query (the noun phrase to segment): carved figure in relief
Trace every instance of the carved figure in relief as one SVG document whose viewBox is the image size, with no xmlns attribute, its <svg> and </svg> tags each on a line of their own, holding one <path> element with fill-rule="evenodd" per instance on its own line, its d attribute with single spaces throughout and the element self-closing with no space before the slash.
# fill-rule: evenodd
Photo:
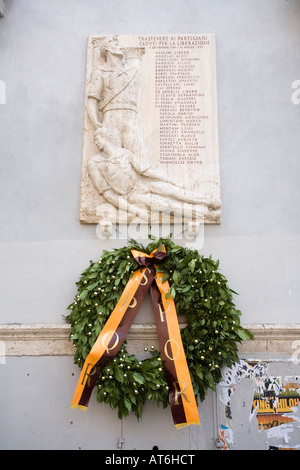
<svg viewBox="0 0 300 470">
<path fill-rule="evenodd" d="M 139 68 L 141 56 L 145 51 L 141 48 L 130 48 L 130 58 L 127 50 L 125 55 L 116 37 L 111 37 L 104 39 L 100 46 L 100 55 L 102 63 L 95 71 L 87 94 L 88 98 L 87 107 L 89 116 L 96 130 L 95 135 L 95 143 L 101 151 L 88 161 L 87 168 L 95 187 L 108 203 L 127 212 L 136 213 L 138 204 L 142 204 L 152 211 L 155 204 L 160 210 L 170 211 L 182 215 L 182 205 L 188 206 L 191 216 L 205 213 L 209 210 L 219 209 L 219 201 L 215 202 L 199 193 L 185 190 L 180 184 L 175 183 L 156 169 L 150 169 L 148 151 L 140 124 L 138 110 Z M 196 208 L 197 214 L 193 205 L 201 205 Z"/>
<path fill-rule="evenodd" d="M 109 128 L 113 134 L 114 140 L 119 147 L 127 148 L 142 158 L 147 158 L 147 148 L 139 121 L 138 108 L 139 72 L 139 64 L 141 55 L 145 50 L 140 48 L 131 50 L 133 57 L 127 61 L 116 37 L 111 37 L 103 41 L 100 48 L 101 59 L 105 61 L 100 67 L 95 70 L 88 95 L 88 114 L 93 124 L 96 129 L 102 125 Z"/>
<path fill-rule="evenodd" d="M 88 163 L 88 170 L 95 186 L 106 201 L 118 208 L 122 207 L 132 213 L 136 213 L 138 209 L 138 205 L 142 204 L 150 210 L 155 206 L 159 207 L 163 211 L 169 211 L 182 215 L 182 203 L 185 203 L 185 210 L 189 211 L 191 216 L 199 215 L 197 208 L 193 205 L 206 205 L 212 209 L 216 209 L 214 201 L 209 201 L 198 194 L 194 192 L 186 190 L 184 188 L 168 179 L 164 174 L 152 169 L 148 166 L 142 166 L 138 157 L 129 150 L 116 146 L 113 142 L 113 134 L 108 128 L 100 127 L 95 133 L 95 141 L 100 151 Z"/>
</svg>

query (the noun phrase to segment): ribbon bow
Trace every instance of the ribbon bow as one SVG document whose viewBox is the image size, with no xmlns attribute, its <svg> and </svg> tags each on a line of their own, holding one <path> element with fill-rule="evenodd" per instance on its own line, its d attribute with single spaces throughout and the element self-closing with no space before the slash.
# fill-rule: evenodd
<svg viewBox="0 0 300 470">
<path fill-rule="evenodd" d="M 150 289 L 162 363 L 166 373 L 170 394 L 171 410 L 175 427 L 179 428 L 193 424 L 200 424 L 198 412 L 194 393 L 182 343 L 175 305 L 172 297 L 166 298 L 169 288 L 168 281 L 162 282 L 164 273 L 156 271 L 156 266 L 167 257 L 164 246 L 161 251 L 154 250 L 150 255 L 136 250 L 131 250 L 132 255 L 140 267 L 133 274 L 126 286 L 117 304 L 106 323 L 86 359 L 73 397 L 71 408 L 76 407 L 86 409 L 94 386 L 98 379 L 103 368 L 115 357 L 122 345 L 144 299 Z"/>
</svg>

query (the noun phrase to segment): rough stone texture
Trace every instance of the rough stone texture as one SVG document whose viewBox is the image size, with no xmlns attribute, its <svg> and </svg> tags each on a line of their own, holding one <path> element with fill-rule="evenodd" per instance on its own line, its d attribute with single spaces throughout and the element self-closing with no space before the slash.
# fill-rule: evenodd
<svg viewBox="0 0 300 470">
<path fill-rule="evenodd" d="M 26 325 L 19 324 L 15 325 L 0 325 L 0 339 L 5 345 L 6 356 L 39 355 L 74 355 L 74 349 L 71 342 L 69 341 L 70 329 L 69 325 L 44 324 L 38 324 Z M 250 329 L 254 335 L 254 340 L 242 342 L 239 348 L 239 355 L 251 357 L 256 354 L 263 356 L 267 354 L 272 355 L 280 354 L 292 357 L 296 357 L 300 348 L 300 325 L 281 325 L 258 324 L 254 325 L 242 325 L 246 328 Z M 158 346 L 156 328 L 154 324 L 133 324 L 127 337 L 128 341 L 128 352 L 131 354 L 138 354 L 142 353 L 145 346 L 149 347 L 153 345 L 157 348 Z M 180 327 L 184 327 L 184 323 L 180 323 Z"/>
</svg>

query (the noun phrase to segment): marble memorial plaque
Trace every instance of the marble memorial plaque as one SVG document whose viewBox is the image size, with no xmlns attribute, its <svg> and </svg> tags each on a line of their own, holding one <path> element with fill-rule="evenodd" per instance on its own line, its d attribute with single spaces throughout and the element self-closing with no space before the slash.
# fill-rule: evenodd
<svg viewBox="0 0 300 470">
<path fill-rule="evenodd" d="M 148 36 L 128 35 L 89 37 L 87 47 L 86 81 L 80 209 L 80 221 L 84 223 L 97 223 L 103 219 L 116 223 L 130 223 L 138 218 L 142 223 L 159 223 L 163 214 L 170 214 L 174 221 L 200 220 L 206 223 L 221 223 L 221 206 L 219 172 L 217 112 L 215 37 L 212 33 L 188 35 L 164 35 Z"/>
</svg>

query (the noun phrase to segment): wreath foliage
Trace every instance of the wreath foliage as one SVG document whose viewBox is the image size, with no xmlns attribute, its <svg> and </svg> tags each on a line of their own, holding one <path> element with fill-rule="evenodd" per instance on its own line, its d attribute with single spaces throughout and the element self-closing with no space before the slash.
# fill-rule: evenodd
<svg viewBox="0 0 300 470">
<path fill-rule="evenodd" d="M 186 326 L 180 331 L 195 395 L 203 401 L 209 388 L 215 391 L 215 385 L 222 379 L 221 370 L 224 365 L 230 367 L 235 362 L 239 362 L 237 344 L 244 340 L 253 339 L 252 333 L 241 326 L 240 321 L 241 312 L 237 310 L 233 301 L 233 294 L 238 294 L 229 288 L 227 280 L 218 270 L 220 262 L 200 255 L 196 250 L 184 248 L 173 243 L 170 238 L 154 238 L 150 235 L 152 242 L 146 247 L 131 239 L 128 246 L 110 251 L 104 251 L 98 262 L 90 261 L 90 265 L 82 274 L 77 284 L 77 293 L 73 301 L 67 308 L 72 312 L 64 318 L 71 326 L 70 339 L 76 347 L 74 361 L 81 369 L 87 356 L 119 299 L 128 281 L 138 266 L 131 254 L 131 248 L 150 253 L 156 248 L 160 251 L 164 244 L 169 257 L 157 268 L 165 273 L 163 281 L 168 280 L 170 287 L 168 295 L 172 295 L 178 315 L 186 317 Z M 140 360 L 134 355 L 126 354 L 126 339 L 114 360 L 105 367 L 96 385 L 97 401 L 108 403 L 113 409 L 117 408 L 119 418 L 126 417 L 130 412 L 134 412 L 138 420 L 141 418 L 144 404 L 152 400 L 166 408 L 169 403 L 169 395 L 166 377 L 159 352 L 152 347 L 148 358 Z"/>
</svg>

